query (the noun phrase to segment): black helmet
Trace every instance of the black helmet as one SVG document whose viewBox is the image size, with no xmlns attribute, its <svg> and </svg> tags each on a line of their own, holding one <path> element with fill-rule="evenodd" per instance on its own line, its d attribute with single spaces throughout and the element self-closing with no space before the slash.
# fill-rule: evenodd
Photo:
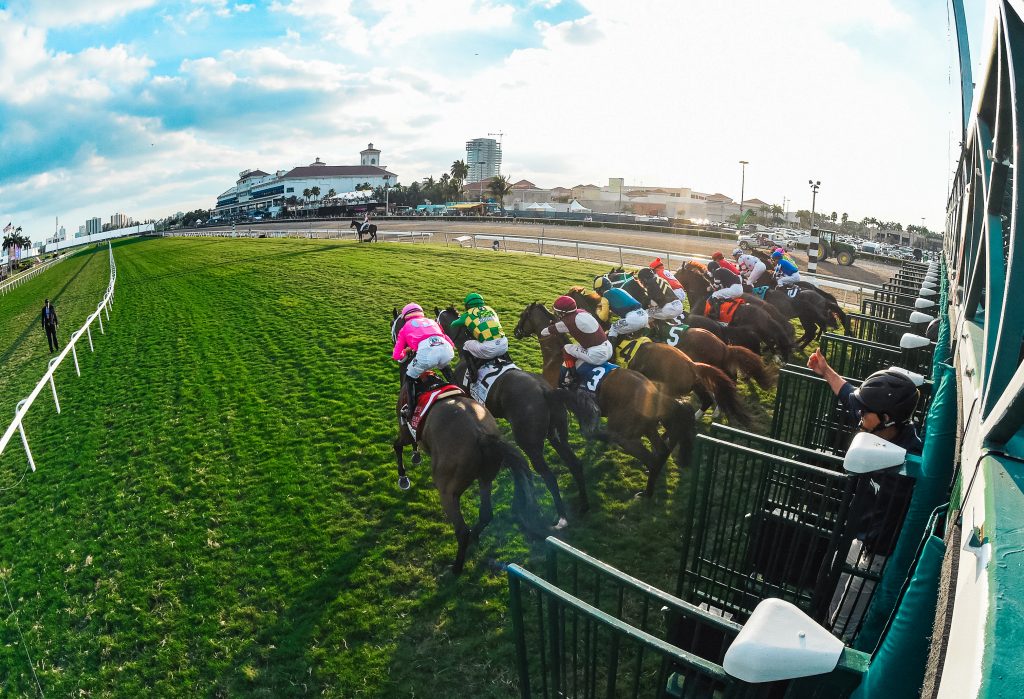
<svg viewBox="0 0 1024 699">
<path fill-rule="evenodd" d="M 708 272 L 714 272 L 720 268 L 720 264 L 717 261 L 713 260 L 707 263 L 707 268 Z"/>
<path fill-rule="evenodd" d="M 909 421 L 917 405 L 920 394 L 913 380 L 901 372 L 889 369 L 877 372 L 867 377 L 853 395 L 866 411 L 887 416 L 889 420 L 883 423 L 886 427 Z"/>
</svg>

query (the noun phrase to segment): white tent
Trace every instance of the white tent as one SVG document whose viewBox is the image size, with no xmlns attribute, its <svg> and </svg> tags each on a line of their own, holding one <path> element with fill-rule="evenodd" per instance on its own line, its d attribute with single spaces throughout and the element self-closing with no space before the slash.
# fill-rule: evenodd
<svg viewBox="0 0 1024 699">
<path fill-rule="evenodd" d="M 547 203 L 533 203 L 525 209 L 528 211 L 555 211 L 554 207 Z"/>
<path fill-rule="evenodd" d="M 575 199 L 573 199 L 568 208 L 569 212 L 578 213 L 591 213 L 592 210 L 583 206 Z"/>
</svg>

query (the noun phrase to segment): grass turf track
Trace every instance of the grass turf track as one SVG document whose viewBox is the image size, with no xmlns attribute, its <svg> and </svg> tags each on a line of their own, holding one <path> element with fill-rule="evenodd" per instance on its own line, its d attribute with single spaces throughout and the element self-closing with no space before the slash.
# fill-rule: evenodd
<svg viewBox="0 0 1024 699">
<path fill-rule="evenodd" d="M 496 481 L 494 521 L 470 552 L 465 573 L 456 580 L 448 570 L 456 545 L 432 487 L 428 462 L 412 468 L 413 490 L 398 492 L 391 446 L 397 371 L 390 359 L 390 310 L 413 299 L 430 308 L 477 290 L 501 313 L 508 333 L 527 302 L 550 301 L 572 283 L 587 283 L 601 267 L 573 262 L 419 245 L 367 245 L 309 240 L 158 239 L 115 244 L 119 276 L 112 318 L 94 353 L 81 356 L 83 376 L 78 380 L 69 364 L 58 373 L 62 415 L 44 393 L 25 423 L 39 470 L 18 483 L 26 463 L 17 442 L 0 459 L 0 504 L 0 564 L 46 696 L 140 697 L 155 696 L 507 697 L 516 695 L 505 577 L 487 566 L 488 558 L 540 567 L 510 516 L 511 478 L 503 472 Z M 678 564 L 677 535 L 686 522 L 678 473 L 671 463 L 652 503 L 632 498 L 646 480 L 633 459 L 576 441 L 586 464 L 595 510 L 571 520 L 566 540 L 649 582 L 671 588 Z M 0 301 L 0 316 L 22 334 L 45 293 L 56 294 L 64 338 L 96 306 L 108 281 L 105 248 L 67 260 Z M 3 337 L 3 400 L 13 405 L 45 370 L 45 337 L 34 330 L 23 339 Z M 10 610 L 5 607 L 0 632 L 0 696 L 37 694 Z M 537 342 L 511 340 L 511 353 L 522 367 L 540 370 Z M 570 507 L 577 501 L 563 467 L 548 449 Z M 462 499 L 468 517 L 476 519 L 473 488 Z M 539 478 L 536 486 L 546 515 L 555 517 Z"/>
</svg>

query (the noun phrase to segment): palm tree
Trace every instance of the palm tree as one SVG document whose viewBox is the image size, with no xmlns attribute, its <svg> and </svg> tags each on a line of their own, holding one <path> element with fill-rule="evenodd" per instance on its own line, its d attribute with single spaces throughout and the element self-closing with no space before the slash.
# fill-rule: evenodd
<svg viewBox="0 0 1024 699">
<path fill-rule="evenodd" d="M 331 187 L 331 190 L 330 188 L 325 196 L 325 199 L 329 200 L 333 199 L 336 195 L 337 194 L 335 189 Z"/>
<path fill-rule="evenodd" d="M 451 177 L 458 185 L 460 189 L 462 184 L 469 175 L 469 168 L 464 161 L 460 159 L 453 162 L 450 171 Z"/>
<path fill-rule="evenodd" d="M 314 199 L 318 199 L 321 191 L 319 187 L 315 186 L 310 189 L 311 194 L 313 195 Z"/>
<path fill-rule="evenodd" d="M 303 191 L 304 203 L 308 202 L 308 201 L 311 196 L 311 189 L 306 187 Z"/>
<path fill-rule="evenodd" d="M 512 184 L 509 178 L 504 175 L 497 175 L 491 179 L 487 189 L 498 199 L 503 209 L 504 207 L 504 198 L 510 194 L 512 190 Z"/>
</svg>

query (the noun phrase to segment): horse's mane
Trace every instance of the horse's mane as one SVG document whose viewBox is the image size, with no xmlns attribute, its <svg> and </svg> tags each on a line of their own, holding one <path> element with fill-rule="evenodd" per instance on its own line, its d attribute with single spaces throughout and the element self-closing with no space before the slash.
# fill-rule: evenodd
<svg viewBox="0 0 1024 699">
<path fill-rule="evenodd" d="M 600 299 L 600 296 L 594 291 L 589 290 L 582 286 L 577 285 L 570 287 L 568 294 L 576 293 L 584 297 L 595 301 Z"/>
<path fill-rule="evenodd" d="M 707 275 L 708 271 L 706 265 L 695 260 L 690 260 L 684 265 L 684 269 L 691 269 L 703 275 Z"/>
</svg>

